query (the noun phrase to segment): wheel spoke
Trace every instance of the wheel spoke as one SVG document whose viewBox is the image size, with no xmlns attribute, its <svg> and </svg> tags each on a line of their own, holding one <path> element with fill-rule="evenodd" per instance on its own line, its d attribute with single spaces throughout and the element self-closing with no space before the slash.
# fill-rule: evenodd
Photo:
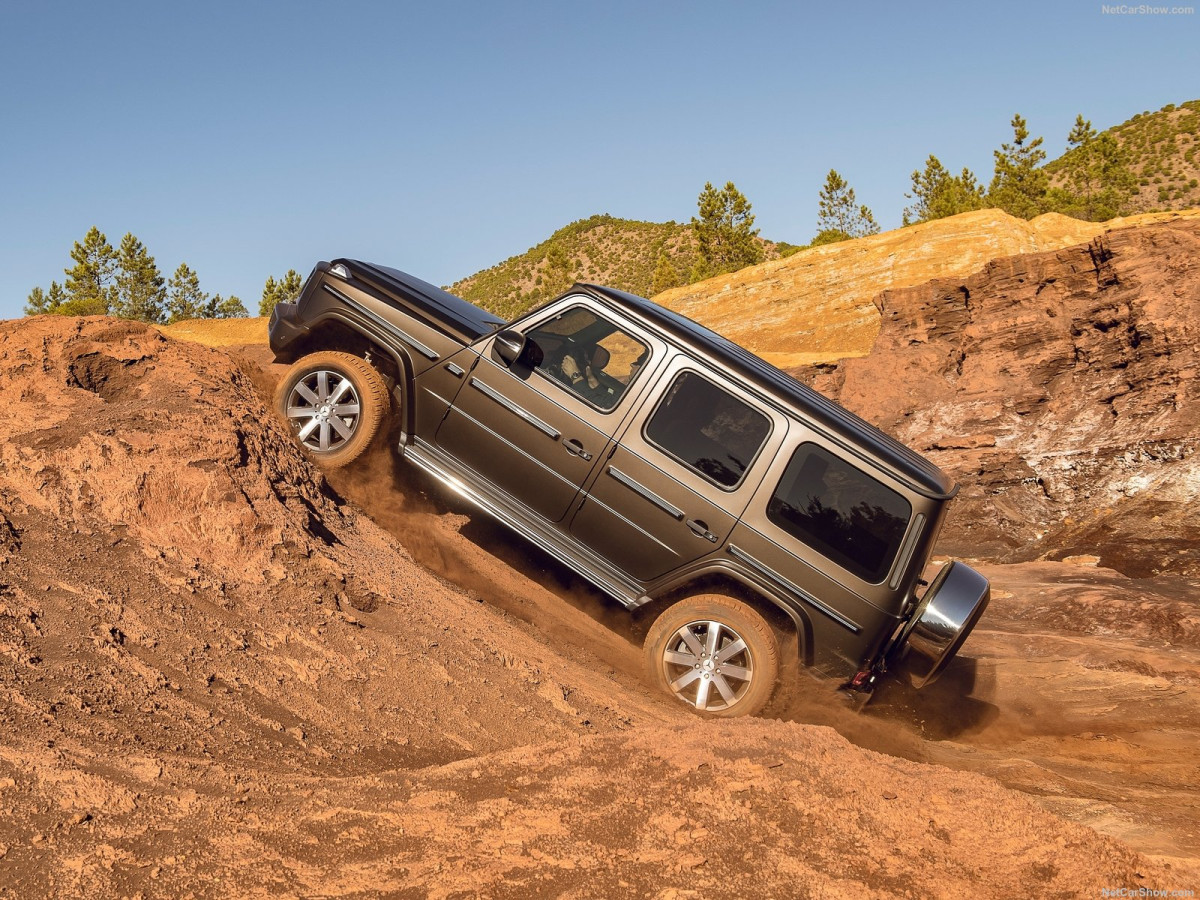
<svg viewBox="0 0 1200 900">
<path fill-rule="evenodd" d="M 678 692 L 701 676 L 699 670 L 694 668 L 690 669 L 669 685 L 673 691 Z"/>
<path fill-rule="evenodd" d="M 316 406 L 320 402 L 316 394 L 302 381 L 298 381 L 293 388 L 294 393 L 298 394 L 305 400 L 311 404 Z"/>
<path fill-rule="evenodd" d="M 698 662 L 697 658 L 692 654 L 672 650 L 664 651 L 663 658 L 665 662 L 683 666 L 692 667 Z"/>
<path fill-rule="evenodd" d="M 339 417 L 332 417 L 329 422 L 337 432 L 341 436 L 343 440 L 349 440 L 353 434 L 353 427 L 346 425 Z"/>
<path fill-rule="evenodd" d="M 707 623 L 707 638 L 705 650 L 709 658 L 715 658 L 716 656 L 719 644 L 721 631 L 723 627 L 719 622 L 711 621 Z"/>
<path fill-rule="evenodd" d="M 695 704 L 697 709 L 702 710 L 707 709 L 708 703 L 708 697 L 713 679 L 706 678 L 700 680 L 697 690 L 696 700 Z"/>
<path fill-rule="evenodd" d="M 332 404 L 336 404 L 351 386 L 349 379 L 343 378 L 329 397 L 329 402 Z"/>
<path fill-rule="evenodd" d="M 313 416 L 313 411 L 312 407 L 306 406 L 288 406 L 286 413 L 289 418 L 295 419 L 304 418 L 309 418 Z"/>
<path fill-rule="evenodd" d="M 728 645 L 715 654 L 714 658 L 717 663 L 721 663 L 730 658 L 747 649 L 745 641 L 739 637 L 739 638 Z"/>
<path fill-rule="evenodd" d="M 319 450 L 324 451 L 330 449 L 330 435 L 331 431 L 330 424 L 327 420 L 320 422 Z"/>
<path fill-rule="evenodd" d="M 677 635 L 685 644 L 695 657 L 699 657 L 704 650 L 703 646 L 692 632 L 690 627 L 686 626 L 678 630 Z"/>
<path fill-rule="evenodd" d="M 319 424 L 319 420 L 315 417 L 313 417 L 300 429 L 298 436 L 301 442 L 305 442 L 312 434 Z"/>
<path fill-rule="evenodd" d="M 351 402 L 335 406 L 332 411 L 335 416 L 347 416 L 360 414 L 361 409 L 360 404 L 356 402 Z"/>
<path fill-rule="evenodd" d="M 329 385 L 328 378 L 329 372 L 322 370 L 317 373 L 317 393 L 319 401 L 323 403 L 329 398 Z"/>
<path fill-rule="evenodd" d="M 731 678 L 747 682 L 751 680 L 752 674 L 750 669 L 744 667 L 726 664 L 720 665 L 720 675 L 725 678 Z"/>
<path fill-rule="evenodd" d="M 736 694 L 723 675 L 715 672 L 711 680 L 724 700 L 727 705 L 732 705 L 736 700 Z"/>
</svg>

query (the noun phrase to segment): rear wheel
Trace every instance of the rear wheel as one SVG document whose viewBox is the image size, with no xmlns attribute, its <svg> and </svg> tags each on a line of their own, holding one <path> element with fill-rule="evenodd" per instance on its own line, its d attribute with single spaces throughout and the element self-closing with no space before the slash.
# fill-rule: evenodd
<svg viewBox="0 0 1200 900">
<path fill-rule="evenodd" d="M 663 612 L 649 629 L 645 644 L 645 659 L 651 679 L 660 688 L 703 715 L 713 717 L 735 717 L 759 713 L 770 699 L 777 681 L 779 669 L 779 649 L 773 630 L 763 617 L 745 603 L 723 595 L 714 594 L 689 597 L 676 603 Z"/>
<path fill-rule="evenodd" d="M 389 405 L 386 383 L 378 371 L 362 358 L 344 352 L 324 351 L 308 355 L 297 361 L 281 379 L 275 395 L 275 407 L 303 448 L 327 467 L 338 467 L 350 463 L 365 451 L 376 435 Z"/>
</svg>

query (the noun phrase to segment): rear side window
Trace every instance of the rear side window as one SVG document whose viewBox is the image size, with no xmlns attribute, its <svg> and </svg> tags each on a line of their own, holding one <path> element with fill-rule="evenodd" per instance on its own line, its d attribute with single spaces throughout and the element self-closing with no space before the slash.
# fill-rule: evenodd
<svg viewBox="0 0 1200 900">
<path fill-rule="evenodd" d="M 905 498 L 817 445 L 806 443 L 797 448 L 768 506 L 768 520 L 868 583 L 878 583 L 884 580 L 903 538 L 912 508 Z"/>
<path fill-rule="evenodd" d="M 682 372 L 672 383 L 644 429 L 647 440 L 679 462 L 723 488 L 731 489 L 739 484 L 770 432 L 770 420 L 758 411 L 694 372 Z"/>
</svg>

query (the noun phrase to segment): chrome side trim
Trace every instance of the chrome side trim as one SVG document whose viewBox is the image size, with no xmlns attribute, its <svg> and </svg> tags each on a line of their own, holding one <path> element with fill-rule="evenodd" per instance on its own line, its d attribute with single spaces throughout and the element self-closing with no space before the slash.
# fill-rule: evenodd
<svg viewBox="0 0 1200 900">
<path fill-rule="evenodd" d="M 525 538 L 544 549 L 553 551 L 556 558 L 626 607 L 633 608 L 644 602 L 642 590 L 636 584 L 610 571 L 606 563 L 560 533 L 553 533 L 536 521 L 536 514 L 522 507 L 503 506 L 493 500 L 483 491 L 456 476 L 444 455 L 434 447 L 418 437 L 413 444 L 402 448 L 404 456 L 415 465 Z"/>
<path fill-rule="evenodd" d="M 808 604 L 847 629 L 856 634 L 860 633 L 862 629 L 860 625 L 833 609 L 749 554 L 730 543 L 727 548 L 728 552 L 737 559 L 788 592 L 797 596 Z"/>
<path fill-rule="evenodd" d="M 584 502 L 585 507 L 587 503 L 594 503 L 618 520 L 632 528 L 642 536 L 656 544 L 674 556 L 679 555 L 677 551 L 616 510 L 599 500 L 593 495 L 589 494 Z"/>
<path fill-rule="evenodd" d="M 444 368 L 449 372 L 456 377 L 461 377 L 466 371 L 460 366 L 453 362 L 450 362 L 445 364 Z"/>
<path fill-rule="evenodd" d="M 386 319 L 370 310 L 348 296 L 325 283 L 322 288 L 332 294 L 352 309 L 370 320 L 375 324 L 393 333 L 420 353 L 429 359 L 435 361 L 440 358 L 437 353 Z"/>
<path fill-rule="evenodd" d="M 852 587 L 844 580 L 840 580 L 829 575 L 791 549 L 742 520 L 738 523 L 739 527 L 743 527 L 757 537 L 770 544 L 823 578 L 827 579 L 866 604 L 882 612 L 886 612 L 860 592 Z M 895 613 L 887 613 L 891 616 Z"/>
<path fill-rule="evenodd" d="M 557 429 L 513 402 L 498 391 L 473 376 L 469 382 L 470 386 L 476 389 L 553 440 L 558 440 L 561 434 Z"/>
<path fill-rule="evenodd" d="M 551 476 L 567 485 L 573 490 L 578 491 L 579 485 L 559 472 L 542 462 L 522 448 L 516 445 L 481 422 L 468 414 L 460 408 L 454 408 L 451 412 L 462 416 L 478 428 L 515 452 L 525 459 L 539 467 L 546 475 Z"/>
<path fill-rule="evenodd" d="M 900 549 L 898 560 L 895 565 L 894 573 L 888 584 L 889 588 L 893 590 L 897 590 L 903 572 L 907 569 L 919 537 L 923 529 L 926 516 L 919 512 L 914 518 L 907 535 Z"/>
<path fill-rule="evenodd" d="M 677 520 L 682 521 L 685 515 L 684 511 L 674 505 L 613 466 L 609 466 L 607 472 L 610 476 Z"/>
</svg>

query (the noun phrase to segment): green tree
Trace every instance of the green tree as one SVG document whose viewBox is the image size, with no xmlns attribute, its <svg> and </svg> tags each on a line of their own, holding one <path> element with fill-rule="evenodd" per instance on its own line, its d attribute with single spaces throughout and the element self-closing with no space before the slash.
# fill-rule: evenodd
<svg viewBox="0 0 1200 900">
<path fill-rule="evenodd" d="M 985 192 L 974 175 L 965 166 L 959 176 L 952 176 L 935 155 L 930 154 L 924 170 L 915 170 L 912 174 L 912 193 L 904 195 L 915 202 L 904 210 L 902 221 L 904 225 L 933 220 L 983 208 L 986 204 Z"/>
<path fill-rule="evenodd" d="M 186 263 L 181 263 L 169 281 L 167 291 L 167 307 L 168 321 L 172 323 L 183 320 L 201 318 L 206 316 L 209 299 L 208 295 L 201 291 L 198 276 Z"/>
<path fill-rule="evenodd" d="M 546 257 L 546 280 L 549 292 L 558 293 L 570 286 L 573 280 L 573 268 L 567 251 L 561 244 L 555 243 L 549 247 Z"/>
<path fill-rule="evenodd" d="M 720 191 L 707 181 L 698 198 L 698 216 L 692 217 L 691 224 L 696 237 L 699 259 L 692 275 L 693 281 L 741 269 L 762 262 L 763 250 L 757 238 L 760 229 L 753 228 L 755 217 L 751 212 L 752 205 L 730 180 Z"/>
<path fill-rule="evenodd" d="M 236 318 L 244 318 L 249 316 L 248 310 L 240 299 L 234 295 L 224 299 L 220 294 L 216 294 L 205 305 L 203 312 L 203 318 L 215 319 Z"/>
<path fill-rule="evenodd" d="M 857 204 L 854 190 L 836 170 L 831 169 L 819 196 L 817 235 L 812 242 L 813 246 L 879 233 L 879 228 L 868 206 Z"/>
<path fill-rule="evenodd" d="M 1114 137 L 1110 133 L 1097 134 L 1090 122 L 1079 114 L 1068 137 L 1068 151 L 1063 160 L 1064 184 L 1049 191 L 1049 204 L 1054 210 L 1089 221 L 1105 221 L 1121 214 L 1138 188 L 1136 177 L 1129 169 L 1127 157 Z"/>
<path fill-rule="evenodd" d="M 653 276 L 651 294 L 655 295 L 679 285 L 679 275 L 674 265 L 667 254 L 664 252 L 659 254 L 657 264 Z"/>
<path fill-rule="evenodd" d="M 295 269 L 291 269 L 278 281 L 272 276 L 267 276 L 259 306 L 259 316 L 269 316 L 278 302 L 293 302 L 299 297 L 302 287 L 302 279 Z"/>
<path fill-rule="evenodd" d="M 1013 144 L 1002 144 L 1001 149 L 994 152 L 995 170 L 987 195 L 989 205 L 999 208 L 1014 216 L 1030 219 L 1046 211 L 1047 205 L 1048 179 L 1046 172 L 1039 167 L 1046 157 L 1041 137 L 1030 140 L 1026 121 L 1018 114 L 1010 121 L 1014 131 Z"/>
<path fill-rule="evenodd" d="M 62 295 L 61 288 L 57 282 L 52 282 L 50 295 L 39 286 L 34 287 L 28 296 L 24 310 L 24 314 L 28 316 L 47 314 L 54 314 L 62 302 Z M 53 301 L 52 296 L 56 290 L 59 296 L 57 302 Z"/>
<path fill-rule="evenodd" d="M 121 317 L 153 323 L 162 323 L 165 318 L 166 291 L 164 281 L 153 257 L 149 255 L 145 246 L 131 233 L 127 233 L 122 240 L 117 256 L 118 269 L 115 279 L 116 286 L 115 301 L 112 311 Z"/>
<path fill-rule="evenodd" d="M 91 226 L 82 243 L 76 241 L 70 255 L 76 265 L 64 270 L 66 277 L 64 287 L 66 299 L 55 312 L 67 315 L 107 315 L 116 304 L 116 288 L 114 282 L 117 264 L 116 253 L 105 236 L 96 226 Z"/>
</svg>

